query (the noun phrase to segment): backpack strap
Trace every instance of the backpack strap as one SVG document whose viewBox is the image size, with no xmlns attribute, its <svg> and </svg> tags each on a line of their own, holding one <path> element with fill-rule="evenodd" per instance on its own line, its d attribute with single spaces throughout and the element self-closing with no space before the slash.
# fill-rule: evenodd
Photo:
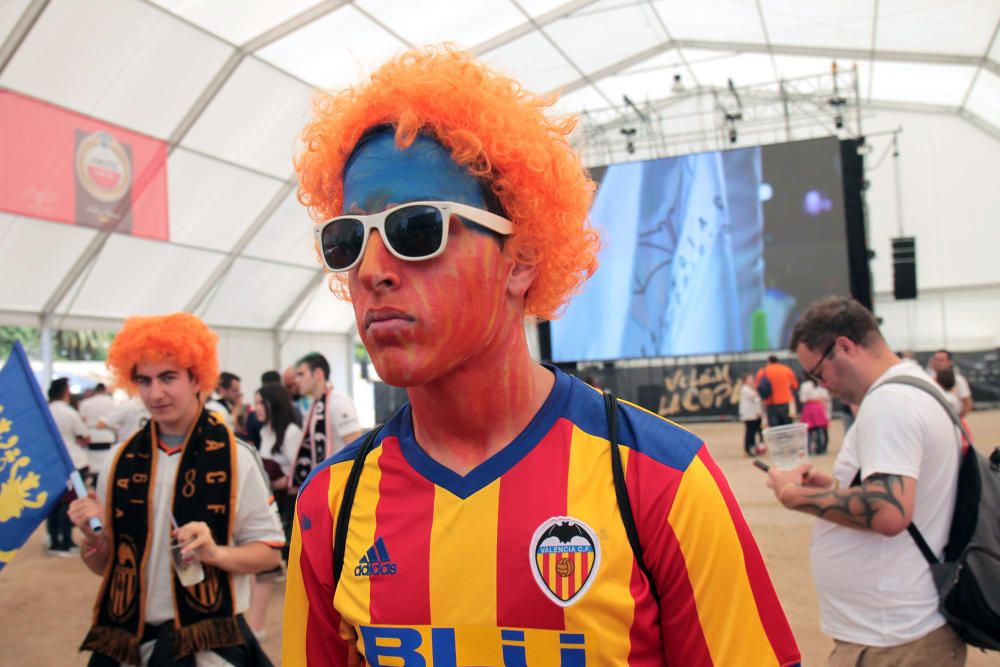
<svg viewBox="0 0 1000 667">
<path fill-rule="evenodd" d="M 371 450 L 375 439 L 385 425 L 381 424 L 371 431 L 365 439 L 353 460 L 352 467 L 345 485 L 344 494 L 339 508 L 333 548 L 333 585 L 336 590 L 342 572 L 345 554 L 348 526 L 356 492 L 367 455 Z"/>
<path fill-rule="evenodd" d="M 613 393 L 607 390 L 603 391 L 609 431 L 613 478 L 616 498 L 619 510 L 632 551 L 639 567 L 647 579 L 653 597 L 659 606 L 660 597 L 652 574 L 644 561 L 642 545 L 639 538 L 625 481 L 625 477 L 619 449 L 618 435 L 617 400 Z"/>
<path fill-rule="evenodd" d="M 963 424 L 959 415 L 946 401 L 939 390 L 928 380 L 924 380 L 914 376 L 904 375 L 891 377 L 876 385 L 875 389 L 890 384 L 906 385 L 921 390 L 935 399 L 945 411 L 953 423 L 960 431 L 971 449 L 974 445 L 971 436 Z M 912 521 L 906 528 L 927 562 L 931 565 L 937 565 L 939 561 L 914 523 Z M 959 453 L 962 449 L 962 442 L 959 441 Z M 856 477 L 860 479 L 860 469 Z"/>
</svg>

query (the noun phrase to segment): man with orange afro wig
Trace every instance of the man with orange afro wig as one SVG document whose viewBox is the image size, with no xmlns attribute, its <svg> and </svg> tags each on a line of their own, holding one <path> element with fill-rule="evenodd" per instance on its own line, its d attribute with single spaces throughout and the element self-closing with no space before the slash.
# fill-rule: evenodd
<svg viewBox="0 0 1000 667">
<path fill-rule="evenodd" d="M 255 450 L 236 439 L 224 420 L 203 408 L 204 399 L 218 379 L 217 336 L 198 318 L 187 313 L 129 318 L 109 348 L 108 363 L 119 384 L 140 397 L 152 419 L 112 450 L 98 477 L 97 491 L 72 503 L 69 517 L 86 535 L 81 555 L 89 570 L 104 577 L 91 628 L 80 649 L 93 651 L 89 665 L 270 664 L 242 616 L 249 604 L 251 574 L 278 567 L 284 536 Z M 102 521 L 105 529 L 95 533 L 89 524 L 94 517 Z"/>
<path fill-rule="evenodd" d="M 524 326 L 525 317 L 552 318 L 596 265 L 597 234 L 586 224 L 593 186 L 567 139 L 574 122 L 549 120 L 543 112 L 548 102 L 450 46 L 408 52 L 386 63 L 357 88 L 318 97 L 296 164 L 301 178 L 299 196 L 315 219 L 315 242 L 336 290 L 350 297 L 362 339 L 382 380 L 407 389 L 409 401 L 390 421 L 316 467 L 299 492 L 290 553 L 283 646 L 284 665 L 511 665 L 796 664 L 798 651 L 756 546 L 728 486 L 700 440 L 672 423 L 608 396 L 530 357 Z"/>
</svg>

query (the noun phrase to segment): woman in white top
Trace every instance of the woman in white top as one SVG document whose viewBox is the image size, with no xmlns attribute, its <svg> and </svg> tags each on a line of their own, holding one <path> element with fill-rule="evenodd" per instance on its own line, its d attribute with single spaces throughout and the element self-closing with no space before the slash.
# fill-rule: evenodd
<svg viewBox="0 0 1000 667">
<path fill-rule="evenodd" d="M 754 377 L 752 373 L 748 373 L 743 377 L 740 390 L 739 411 L 739 418 L 745 425 L 744 448 L 747 455 L 753 456 L 763 451 L 763 442 L 761 428 L 762 414 L 760 397 L 754 384 Z"/>
<path fill-rule="evenodd" d="M 260 452 L 281 517 L 286 536 L 286 545 L 289 540 L 295 499 L 287 490 L 293 462 L 302 440 L 301 417 L 298 411 L 293 405 L 286 389 L 281 384 L 269 384 L 261 387 L 255 394 L 254 410 L 261 425 L 260 436 Z M 263 641 L 266 613 L 273 585 L 271 573 L 265 573 L 254 582 L 250 606 L 245 619 L 257 635 Z"/>
</svg>

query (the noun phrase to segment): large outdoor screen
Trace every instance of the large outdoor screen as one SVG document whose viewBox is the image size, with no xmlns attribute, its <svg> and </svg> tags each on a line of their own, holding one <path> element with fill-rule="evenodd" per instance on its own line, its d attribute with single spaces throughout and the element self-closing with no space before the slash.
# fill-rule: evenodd
<svg viewBox="0 0 1000 667">
<path fill-rule="evenodd" d="M 562 318 L 551 323 L 551 359 L 561 362 L 726 353 L 783 348 L 803 307 L 815 298 L 830 294 L 853 294 L 869 301 L 852 282 L 849 258 L 849 209 L 861 228 L 862 257 L 864 244 L 858 192 L 862 181 L 855 143 L 830 138 L 613 165 L 591 171 L 599 186 L 590 216 L 603 238 L 599 269 L 570 303 Z M 843 163 L 851 163 L 846 192 Z"/>
</svg>

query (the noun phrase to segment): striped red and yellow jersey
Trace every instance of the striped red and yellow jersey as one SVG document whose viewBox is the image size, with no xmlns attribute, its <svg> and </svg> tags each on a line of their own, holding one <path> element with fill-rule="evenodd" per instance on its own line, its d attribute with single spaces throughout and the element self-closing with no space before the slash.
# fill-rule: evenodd
<svg viewBox="0 0 1000 667">
<path fill-rule="evenodd" d="M 351 513 L 344 564 L 338 587 L 333 586 L 332 544 L 338 510 L 357 442 L 317 467 L 299 494 L 289 563 L 283 641 L 283 665 L 525 666 L 643 665 L 795 665 L 800 654 L 754 540 L 723 475 L 697 436 L 630 403 L 620 406 L 619 435 L 629 494 L 645 558 L 661 597 L 658 605 L 633 555 L 616 502 L 603 396 L 579 381 L 554 369 L 555 387 L 532 422 L 511 444 L 462 477 L 428 457 L 415 440 L 408 405 L 386 424 L 366 460 Z"/>
</svg>

